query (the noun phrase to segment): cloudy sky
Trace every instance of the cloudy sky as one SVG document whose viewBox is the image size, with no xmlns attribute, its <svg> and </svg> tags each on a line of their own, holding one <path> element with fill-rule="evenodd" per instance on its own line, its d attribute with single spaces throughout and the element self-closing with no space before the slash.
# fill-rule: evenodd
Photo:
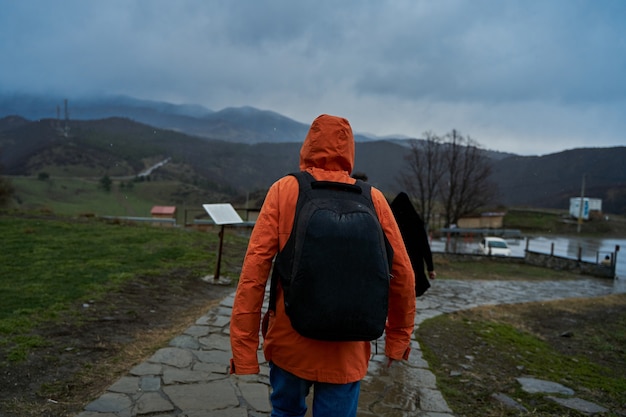
<svg viewBox="0 0 626 417">
<path fill-rule="evenodd" d="M 0 92 L 55 93 L 71 98 L 94 94 L 121 94 L 143 99 L 200 104 L 214 111 L 233 106 L 251 106 L 277 112 L 307 124 L 323 112 L 348 117 L 355 131 L 382 136 L 396 134 L 420 138 L 426 130 L 442 135 L 455 128 L 490 149 L 535 155 L 582 147 L 626 146 L 626 0 L 611 0 L 171 0 L 0 0 Z"/>
</svg>

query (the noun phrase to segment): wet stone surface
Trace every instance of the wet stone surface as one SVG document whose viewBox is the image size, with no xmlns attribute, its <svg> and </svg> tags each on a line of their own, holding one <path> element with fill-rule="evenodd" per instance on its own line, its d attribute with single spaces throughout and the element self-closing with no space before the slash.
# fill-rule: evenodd
<svg viewBox="0 0 626 417">
<path fill-rule="evenodd" d="M 228 368 L 230 359 L 229 326 L 234 292 L 170 342 L 170 346 L 159 350 L 145 362 L 134 367 L 97 399 L 87 405 L 76 417 L 122 417 L 147 416 L 172 417 L 264 417 L 270 415 L 271 407 L 269 401 L 269 371 L 260 350 L 261 371 L 260 375 L 244 376 L 229 375 Z M 390 369 L 385 367 L 384 338 L 373 343 L 373 353 L 368 372 L 362 383 L 358 417 L 450 417 L 454 415 L 436 386 L 436 380 L 422 356 L 419 344 L 414 340 L 409 361 L 395 362 Z M 431 289 L 417 300 L 416 326 L 427 319 L 444 313 L 466 309 L 481 305 L 539 301 L 574 297 L 597 296 L 611 293 L 611 287 L 596 280 L 569 282 L 565 285 L 553 282 L 491 282 L 442 280 L 433 282 Z M 577 409 L 584 412 L 601 412 L 602 407 L 573 397 L 566 398 L 549 397 L 564 407 Z"/>
</svg>

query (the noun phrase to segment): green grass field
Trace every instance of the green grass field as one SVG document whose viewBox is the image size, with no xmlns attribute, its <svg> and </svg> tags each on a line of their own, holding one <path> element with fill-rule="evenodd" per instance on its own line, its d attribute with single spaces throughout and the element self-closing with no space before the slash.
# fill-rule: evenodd
<svg viewBox="0 0 626 417">
<path fill-rule="evenodd" d="M 50 218 L 0 215 L 0 230 L 3 242 L 0 258 L 0 335 L 7 337 L 4 342 L 20 343 L 19 336 L 27 333 L 31 328 L 47 320 L 55 320 L 59 312 L 67 310 L 77 303 L 97 298 L 129 279 L 139 275 L 146 276 L 155 275 L 176 269 L 184 269 L 200 277 L 213 273 L 218 241 L 217 234 L 188 229 L 110 223 L 95 219 Z M 247 239 L 232 233 L 225 233 L 225 242 L 245 249 Z M 241 252 L 224 252 L 223 264 L 241 265 Z"/>
<path fill-rule="evenodd" d="M 132 188 L 121 187 L 119 181 L 114 181 L 110 191 L 106 192 L 100 188 L 99 179 L 73 178 L 62 178 L 56 177 L 43 181 L 33 177 L 15 177 L 11 179 L 16 191 L 16 199 L 20 202 L 22 209 L 28 210 L 43 209 L 62 215 L 76 215 L 86 213 L 92 213 L 97 215 L 122 216 L 149 216 L 151 207 L 164 200 L 161 196 L 168 197 L 172 190 L 177 186 L 177 182 L 141 183 L 133 183 Z M 161 202 L 160 205 L 168 205 Z"/>
</svg>

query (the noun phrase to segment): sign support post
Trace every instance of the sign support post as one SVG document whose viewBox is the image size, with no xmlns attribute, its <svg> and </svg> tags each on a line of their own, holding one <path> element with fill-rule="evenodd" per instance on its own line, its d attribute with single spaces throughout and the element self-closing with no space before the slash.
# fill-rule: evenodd
<svg viewBox="0 0 626 417">
<path fill-rule="evenodd" d="M 226 285 L 230 284 L 230 279 L 220 277 L 220 273 L 224 235 L 225 231 L 225 225 L 232 224 L 243 223 L 242 219 L 234 209 L 231 204 L 204 204 L 203 207 L 216 225 L 220 226 L 220 230 L 218 234 L 219 239 L 214 277 L 208 276 L 204 278 L 205 282 L 209 282 L 215 284 Z"/>
<path fill-rule="evenodd" d="M 220 225 L 220 230 L 218 234 L 219 238 L 219 242 L 217 256 L 216 266 L 214 276 L 214 281 L 219 281 L 220 275 L 220 270 L 222 254 L 223 243 L 224 233 L 224 225 Z"/>
</svg>

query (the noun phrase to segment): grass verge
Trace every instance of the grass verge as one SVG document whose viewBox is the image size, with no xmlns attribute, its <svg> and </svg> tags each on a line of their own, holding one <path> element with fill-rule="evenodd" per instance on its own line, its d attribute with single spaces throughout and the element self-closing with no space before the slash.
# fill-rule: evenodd
<svg viewBox="0 0 626 417">
<path fill-rule="evenodd" d="M 598 404 L 611 410 L 606 416 L 623 416 L 626 411 L 626 317 L 626 293 L 596 298 L 484 307 L 444 315 L 424 321 L 416 333 L 430 367 L 437 377 L 438 386 L 456 415 L 474 417 L 533 415 L 540 416 L 581 416 L 585 414 L 563 408 L 543 394 L 530 394 L 523 391 L 515 378 L 527 376 L 560 383 L 574 390 L 577 397 Z M 514 399 L 528 410 L 526 414 L 506 407 L 491 397 L 497 393 L 503 393 Z"/>
<path fill-rule="evenodd" d="M 522 259 L 479 256 L 458 256 L 442 254 L 433 254 L 433 259 L 439 279 L 487 280 L 525 280 L 529 281 L 554 280 L 569 280 L 580 277 L 570 272 L 554 270 L 537 266 L 525 264 Z"/>
</svg>

